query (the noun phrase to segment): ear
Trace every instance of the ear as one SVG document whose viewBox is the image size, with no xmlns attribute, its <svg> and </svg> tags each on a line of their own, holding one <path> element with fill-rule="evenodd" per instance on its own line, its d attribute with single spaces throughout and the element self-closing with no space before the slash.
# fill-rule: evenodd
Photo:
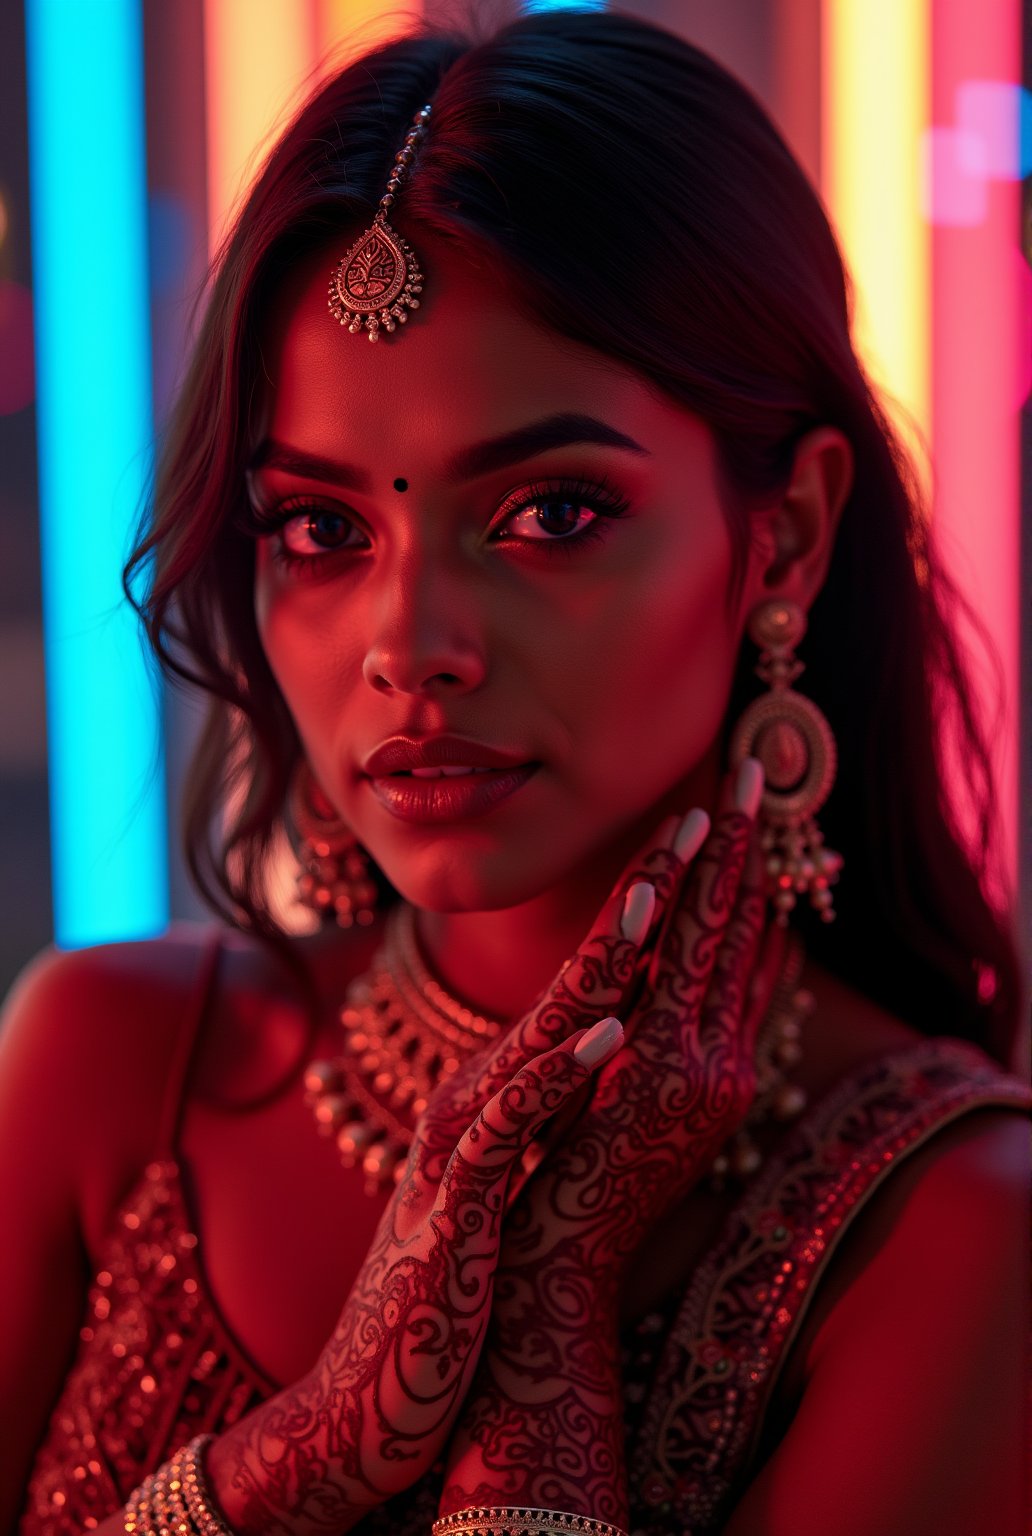
<svg viewBox="0 0 1032 1536">
<path fill-rule="evenodd" d="M 743 594 L 744 615 L 758 603 L 779 597 L 795 601 L 807 612 L 826 578 L 843 508 L 854 482 L 854 453 L 848 438 L 837 427 L 823 426 L 813 429 L 798 441 L 790 482 L 778 504 L 762 515 L 751 549 L 749 577 Z"/>
</svg>

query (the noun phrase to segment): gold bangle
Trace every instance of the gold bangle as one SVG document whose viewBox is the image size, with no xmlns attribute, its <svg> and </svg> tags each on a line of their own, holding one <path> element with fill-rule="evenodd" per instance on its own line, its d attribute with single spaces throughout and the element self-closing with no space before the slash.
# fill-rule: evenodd
<svg viewBox="0 0 1032 1536">
<path fill-rule="evenodd" d="M 195 1528 L 190 1521 L 181 1496 L 176 1463 L 173 1457 L 167 1477 L 158 1480 L 153 1500 L 159 1530 L 167 1530 L 174 1536 L 196 1536 Z"/>
<path fill-rule="evenodd" d="M 590 1517 L 567 1512 L 520 1507 L 485 1507 L 477 1506 L 464 1509 L 439 1518 L 432 1526 L 432 1536 L 550 1536 L 554 1533 L 581 1533 L 585 1536 L 627 1536 L 619 1527 Z"/>
<path fill-rule="evenodd" d="M 147 1475 L 129 1497 L 124 1514 L 126 1536 L 159 1536 L 162 1531 L 176 1536 L 234 1536 L 231 1530 L 214 1508 L 207 1492 L 200 1458 L 206 1445 L 216 1437 L 211 1433 L 198 1435 L 178 1450 L 154 1472 Z"/>
<path fill-rule="evenodd" d="M 197 1434 L 181 1451 L 183 1501 L 191 1522 L 200 1536 L 233 1536 L 233 1532 L 217 1510 L 206 1485 L 202 1457 L 208 1445 L 216 1438 L 213 1433 Z"/>
<path fill-rule="evenodd" d="M 158 1481 L 157 1473 L 150 1473 L 130 1494 L 124 1513 L 124 1528 L 128 1536 L 156 1536 L 158 1515 L 155 1508 L 154 1497 Z"/>
<path fill-rule="evenodd" d="M 177 1463 L 175 1456 L 145 1479 L 130 1495 L 125 1512 L 125 1529 L 129 1536 L 160 1536 L 164 1531 L 174 1536 L 198 1536 L 198 1530 L 191 1521 L 181 1497 Z"/>
</svg>

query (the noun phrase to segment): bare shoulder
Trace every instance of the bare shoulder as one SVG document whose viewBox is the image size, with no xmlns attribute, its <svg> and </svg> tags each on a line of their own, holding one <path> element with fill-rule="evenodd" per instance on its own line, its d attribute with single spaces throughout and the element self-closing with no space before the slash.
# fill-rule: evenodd
<svg viewBox="0 0 1032 1536">
<path fill-rule="evenodd" d="M 171 1067 L 181 1032 L 191 1024 L 197 1004 L 202 954 L 216 924 L 175 921 L 162 935 L 147 940 L 115 942 L 66 951 L 50 945 L 25 966 L 8 995 L 3 1015 L 9 1057 L 16 1051 L 47 1064 L 54 1155 L 74 1168 L 84 1235 L 91 1250 L 103 1238 L 113 1209 L 153 1153 Z M 237 1058 L 242 1086 L 263 1070 L 268 1019 L 280 1033 L 303 1030 L 303 1013 L 288 968 L 264 945 L 223 925 L 216 925 L 220 941 L 217 966 L 190 1070 L 201 1092 L 218 1081 L 218 1066 L 244 1045 Z"/>
<path fill-rule="evenodd" d="M 289 938 L 294 958 L 307 974 L 310 987 L 303 993 L 296 973 L 271 946 L 227 929 L 219 968 L 217 1006 L 199 1044 L 190 1092 L 212 1107 L 237 1111 L 268 1093 L 296 1066 L 299 1051 L 312 1046 L 311 1002 L 320 1010 L 319 1028 L 335 1034 L 335 1011 L 347 982 L 367 968 L 382 933 L 382 917 L 370 928 L 342 930 L 333 925 Z"/>
<path fill-rule="evenodd" d="M 206 927 L 195 924 L 175 924 L 163 935 L 149 940 L 108 943 L 67 951 L 50 944 L 30 960 L 16 978 L 5 1002 L 4 1015 L 24 1037 L 40 1040 L 40 1050 L 60 1045 L 53 1059 L 74 1073 L 81 1089 L 93 1096 L 100 1082 L 110 1080 L 128 1051 L 154 1044 L 191 987 L 192 959 L 199 951 Z"/>
<path fill-rule="evenodd" d="M 200 956 L 211 925 L 175 922 L 165 933 L 152 939 L 106 943 L 74 950 L 46 947 L 24 968 L 11 991 L 7 1006 L 39 1050 L 48 1053 L 53 1064 L 53 1089 L 59 1103 L 68 1099 L 83 1107 L 84 1125 L 74 1115 L 55 1117 L 55 1132 L 63 1126 L 80 1136 L 88 1127 L 88 1137 L 75 1148 L 83 1178 L 95 1163 L 109 1169 L 146 1158 L 152 1142 L 171 1050 L 196 986 Z"/>
<path fill-rule="evenodd" d="M 208 1001 L 191 1064 L 191 1090 L 202 1098 L 247 1100 L 290 1057 L 310 1023 L 296 974 L 270 944 L 223 924 L 177 921 L 156 938 L 103 944 L 72 951 L 48 947 L 26 966 L 11 991 L 10 1008 L 31 1011 L 36 1029 L 53 1029 L 62 1042 L 59 1058 L 73 1065 L 78 1086 L 99 1107 L 113 1105 L 130 1148 L 149 1148 L 165 1086 L 165 1074 L 180 1031 L 194 1019 L 203 949 L 217 926 L 219 950 Z M 316 994 L 337 995 L 342 981 L 366 964 L 381 929 L 350 933 L 338 929 L 291 936 L 288 942 L 313 981 Z"/>
<path fill-rule="evenodd" d="M 95 1104 L 111 1145 L 111 1158 L 126 1167 L 138 1167 L 150 1152 L 166 1088 L 166 1077 L 181 1031 L 195 1023 L 203 948 L 217 926 L 219 954 L 190 1059 L 189 1093 L 214 1107 L 244 1107 L 278 1082 L 311 1032 L 308 1000 L 295 972 L 271 944 L 226 925 L 181 921 L 154 939 L 106 944 L 70 952 L 47 949 L 23 973 L 40 999 L 39 1010 L 68 1021 L 63 1028 L 75 1050 L 76 1070 Z M 339 999 L 341 985 L 367 965 L 383 924 L 351 932 L 333 928 L 289 936 L 288 943 L 312 982 L 315 998 Z"/>
</svg>

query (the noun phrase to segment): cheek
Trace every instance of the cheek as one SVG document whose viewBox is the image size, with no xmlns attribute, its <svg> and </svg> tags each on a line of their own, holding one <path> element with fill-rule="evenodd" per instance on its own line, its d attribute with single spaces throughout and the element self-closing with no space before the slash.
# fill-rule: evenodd
<svg viewBox="0 0 1032 1536">
<path fill-rule="evenodd" d="M 733 632 L 724 608 L 730 577 L 730 551 L 716 536 L 708 552 L 674 553 L 624 577 L 620 590 L 597 620 L 590 643 L 578 648 L 584 659 L 572 697 L 578 701 L 568 728 L 585 747 L 577 755 L 591 780 L 607 798 L 632 794 L 645 800 L 661 794 L 701 760 L 720 729 L 736 661 Z"/>
<path fill-rule="evenodd" d="M 254 601 L 256 625 L 265 656 L 304 743 L 319 757 L 318 744 L 321 735 L 330 733 L 335 715 L 334 705 L 345 671 L 332 624 L 320 616 L 317 594 L 299 594 L 296 589 L 279 588 L 272 561 L 260 548 L 256 562 Z"/>
<path fill-rule="evenodd" d="M 288 605 L 278 593 L 273 565 L 262 544 L 256 552 L 254 595 L 256 625 L 265 656 L 292 713 L 297 717 L 295 706 L 295 677 L 303 678 L 303 670 L 299 667 L 297 658 L 300 636 L 296 625 L 291 624 Z"/>
</svg>

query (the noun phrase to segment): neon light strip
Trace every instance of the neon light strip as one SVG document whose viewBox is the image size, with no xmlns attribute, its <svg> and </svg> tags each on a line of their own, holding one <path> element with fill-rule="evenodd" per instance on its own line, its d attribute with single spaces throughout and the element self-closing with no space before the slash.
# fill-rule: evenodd
<svg viewBox="0 0 1032 1536">
<path fill-rule="evenodd" d="M 120 573 L 150 468 L 151 411 L 141 19 L 138 0 L 106 0 L 103 5 L 79 5 L 73 0 L 29 0 L 26 17 L 40 505 L 55 940 L 64 949 L 156 934 L 168 923 L 166 824 L 158 684 L 120 586 Z"/>
<path fill-rule="evenodd" d="M 1021 10 L 1019 0 L 955 0 L 934 8 L 934 129 L 929 138 L 926 201 L 933 222 L 934 330 L 933 421 L 937 476 L 936 523 L 948 561 L 988 628 L 1002 663 L 1007 718 L 995 735 L 998 809 L 1002 826 L 1006 878 L 1013 890 L 1017 875 L 1018 823 L 1018 722 L 1020 710 L 1020 408 L 1029 388 L 1028 322 L 1029 280 L 1020 249 Z"/>
<path fill-rule="evenodd" d="M 930 356 L 929 233 L 920 207 L 922 133 L 929 120 L 930 95 L 929 0 L 826 0 L 822 11 L 823 103 L 822 172 L 825 196 L 856 285 L 855 343 L 872 381 L 900 404 L 927 438 L 930 414 Z M 911 426 L 887 398 L 885 403 L 909 445 L 915 445 Z"/>
<path fill-rule="evenodd" d="M 352 54 L 363 52 L 407 30 L 408 21 L 422 13 L 422 0 L 263 0 L 260 27 L 255 25 L 254 0 L 204 0 L 204 13 L 209 249 L 214 252 L 278 133 L 314 81 L 316 70 L 323 75 L 343 67 Z"/>
<path fill-rule="evenodd" d="M 315 0 L 316 46 L 321 74 L 325 75 L 343 68 L 355 56 L 408 31 L 411 22 L 423 13 L 423 0 Z"/>
<path fill-rule="evenodd" d="M 1008 901 L 1017 870 L 1017 721 L 1019 709 L 1019 580 L 1018 408 L 1028 386 L 1028 360 L 1018 355 L 1028 283 L 1017 246 L 1019 211 L 1020 0 L 1003 0 L 988 9 L 976 0 L 931 7 L 925 0 L 827 0 L 823 6 L 824 191 L 857 286 L 856 342 L 874 380 L 911 413 L 931 452 L 935 540 L 952 573 L 985 624 L 1003 665 L 1005 721 L 998 731 L 986 720 L 994 745 L 1004 891 L 990 881 L 995 899 Z M 965 763 L 946 757 L 950 791 L 965 836 L 973 833 Z M 886 403 L 912 448 L 915 434 L 888 399 Z"/>
<path fill-rule="evenodd" d="M 283 127 L 315 62 L 314 15 L 311 0 L 264 0 L 258 25 L 253 0 L 204 0 L 204 28 L 209 250 L 215 250 L 275 139 L 277 129 Z"/>
</svg>

